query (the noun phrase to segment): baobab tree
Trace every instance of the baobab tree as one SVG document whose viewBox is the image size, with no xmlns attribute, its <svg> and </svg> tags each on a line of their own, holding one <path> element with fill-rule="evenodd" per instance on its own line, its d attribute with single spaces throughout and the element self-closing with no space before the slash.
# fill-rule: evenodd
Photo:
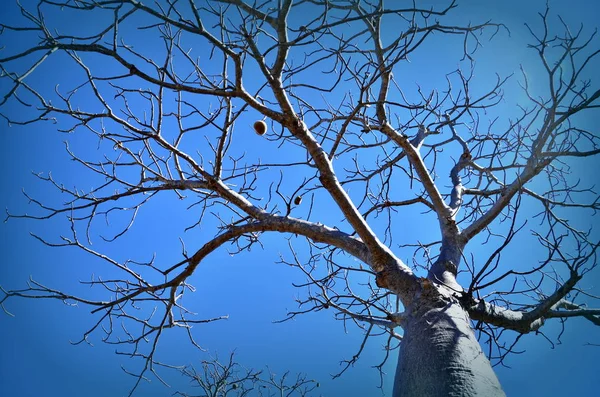
<svg viewBox="0 0 600 397">
<path fill-rule="evenodd" d="M 45 220 L 64 216 L 71 227 L 58 241 L 36 235 L 43 244 L 77 248 L 113 267 L 110 279 L 97 274 L 84 283 L 93 287 L 89 295 L 71 294 L 32 279 L 26 289 L 4 289 L 3 307 L 13 298 L 52 298 L 91 307 L 95 322 L 82 339 L 96 333 L 144 362 L 132 392 L 144 378 L 165 366 L 156 357 L 164 333 L 183 328 L 195 346 L 194 330 L 225 317 L 196 317 L 183 304 L 195 290 L 190 280 L 219 249 L 235 254 L 261 247 L 270 234 L 285 235 L 288 249 L 279 259 L 305 276 L 297 306 L 286 318 L 329 309 L 336 318 L 364 329 L 365 338 L 384 335 L 388 347 L 384 362 L 398 350 L 393 396 L 494 396 L 505 395 L 489 361 L 502 362 L 525 333 L 543 333 L 545 324 L 579 318 L 600 326 L 600 310 L 587 306 L 594 299 L 583 284 L 597 265 L 598 235 L 589 219 L 600 207 L 592 182 L 571 172 L 579 164 L 597 164 L 600 138 L 587 118 L 600 107 L 600 90 L 590 77 L 598 62 L 597 36 L 581 28 L 572 29 L 547 8 L 529 26 L 530 46 L 544 75 L 533 78 L 524 68 L 511 76 L 478 79 L 476 62 L 480 45 L 508 32 L 505 26 L 493 21 L 467 22 L 458 17 L 456 1 L 433 7 L 408 2 L 307 0 L 243 1 L 40 0 L 34 6 L 18 5 L 22 19 L 1 24 L 7 47 L 0 58 L 3 84 L 3 118 L 12 125 L 53 125 L 86 143 L 77 150 L 67 141 L 66 152 L 75 166 L 88 170 L 85 187 L 70 188 L 46 173 L 37 176 L 69 198 L 62 202 L 27 195 L 36 210 L 26 214 L 8 212 L 8 217 Z M 177 261 L 116 259 L 92 246 L 93 241 L 118 245 L 136 226 L 149 202 L 165 195 L 185 203 L 188 226 L 182 232 L 182 248 Z M 47 74 L 44 81 L 28 81 L 57 56 L 68 76 Z M 523 264 L 505 260 L 511 251 L 528 245 Z M 412 61 L 420 68 L 435 63 L 430 76 L 415 70 Z M 504 92 L 514 93 L 513 81 L 521 84 L 517 101 Z M 101 219 L 117 223 L 108 235 Z M 341 370 L 355 364 L 360 351 Z"/>
</svg>

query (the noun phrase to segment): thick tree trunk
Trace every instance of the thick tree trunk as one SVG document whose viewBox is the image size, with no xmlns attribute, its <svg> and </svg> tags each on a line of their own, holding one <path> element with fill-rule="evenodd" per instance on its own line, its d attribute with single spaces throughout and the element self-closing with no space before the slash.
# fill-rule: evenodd
<svg viewBox="0 0 600 397">
<path fill-rule="evenodd" d="M 505 395 L 490 364 L 474 334 L 467 314 L 453 298 L 444 298 L 435 293 L 436 297 L 422 296 L 416 299 L 408 312 L 403 326 L 404 332 L 394 384 L 393 397 L 468 396 L 478 396 L 493 397 Z"/>
</svg>

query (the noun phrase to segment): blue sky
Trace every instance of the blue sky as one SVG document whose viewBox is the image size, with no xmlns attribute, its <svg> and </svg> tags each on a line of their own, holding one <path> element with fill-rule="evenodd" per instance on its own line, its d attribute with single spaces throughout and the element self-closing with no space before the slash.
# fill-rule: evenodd
<svg viewBox="0 0 600 397">
<path fill-rule="evenodd" d="M 371 339 L 360 361 L 341 378 L 331 381 L 330 375 L 340 370 L 339 362 L 352 356 L 359 347 L 362 335 L 355 327 L 346 329 L 327 312 L 306 315 L 278 325 L 271 321 L 284 318 L 287 310 L 297 308 L 294 299 L 300 292 L 290 284 L 304 280 L 296 270 L 276 263 L 280 253 L 287 252 L 284 238 L 267 235 L 264 250 L 256 249 L 231 258 L 225 251 L 211 255 L 191 280 L 198 292 L 187 296 L 188 304 L 204 316 L 229 315 L 228 320 L 196 327 L 196 336 L 202 346 L 224 358 L 235 348 L 238 362 L 247 367 L 263 369 L 266 364 L 274 372 L 303 372 L 320 381 L 323 396 L 379 396 L 377 372 L 370 367 L 382 361 L 384 340 Z M 16 317 L 0 314 L 0 396 L 125 396 L 134 381 L 120 369 L 122 365 L 131 370 L 138 368 L 140 363 L 114 353 L 114 347 L 102 344 L 98 335 L 90 337 L 93 345 L 72 345 L 93 322 L 88 308 L 67 306 L 57 301 L 10 300 L 5 305 Z M 600 332 L 585 320 L 570 320 L 559 344 L 552 347 L 542 336 L 526 335 L 518 347 L 526 353 L 511 356 L 506 363 L 513 368 L 496 368 L 502 384 L 508 396 L 595 395 L 600 387 L 597 371 L 600 349 L 585 343 L 600 343 Z M 89 187 L 94 182 L 66 156 L 63 142 L 68 139 L 70 147 L 84 150 L 89 143 L 83 136 L 62 134 L 50 123 L 11 128 L 0 119 L 1 167 L 4 173 L 0 206 L 14 213 L 32 212 L 33 208 L 20 191 L 49 200 L 61 200 L 61 196 L 33 176 L 32 172 L 49 172 L 67 186 Z M 103 263 L 73 249 L 50 249 L 29 236 L 31 231 L 57 241 L 59 235 L 68 232 L 68 224 L 62 219 L 43 222 L 12 219 L 0 226 L 2 261 L 0 265 L 0 285 L 5 288 L 22 288 L 29 276 L 46 285 L 76 293 L 89 293 L 88 289 L 76 282 L 108 271 Z M 523 65 L 534 84 L 540 84 L 535 58 L 526 48 L 528 38 L 523 22 L 536 22 L 536 12 L 543 10 L 544 1 L 518 1 L 488 2 L 468 0 L 455 13 L 456 19 L 475 21 L 491 19 L 509 26 L 511 36 L 501 33 L 477 54 L 477 70 L 484 84 L 496 72 L 506 75 Z M 134 229 L 114 247 L 96 242 L 95 249 L 107 249 L 120 260 L 130 256 L 148 260 L 151 254 L 145 247 L 152 247 L 162 261 L 177 258 L 180 253 L 179 237 L 181 229 L 190 223 L 185 204 L 168 195 L 149 202 Z M 600 4 L 594 1 L 573 0 L 569 2 L 551 1 L 552 12 L 559 14 L 573 26 L 583 22 L 588 33 L 599 26 Z M 179 364 L 198 363 L 202 356 L 190 346 L 184 333 L 172 332 L 162 338 L 159 354 L 162 359 Z M 435 63 L 446 55 L 446 49 L 432 41 L 429 56 L 431 61 L 415 61 L 416 82 L 434 85 L 439 72 Z M 162 373 L 173 388 L 167 389 L 156 380 L 142 385 L 138 395 L 165 396 L 189 384 L 181 375 L 169 371 Z M 38 83 L 49 87 L 69 74 L 59 59 L 50 63 L 43 73 L 30 76 Z M 600 164 L 596 160 L 577 165 L 578 178 L 600 182 L 594 171 Z M 507 261 L 527 261 L 533 254 L 525 239 L 514 247 Z M 249 151 L 264 143 L 257 136 L 239 137 L 242 146 Z M 592 292 L 600 294 L 597 271 L 585 282 Z M 388 363 L 384 390 L 389 391 L 395 362 Z M 200 231 L 185 235 L 186 242 L 205 238 Z M 267 151 L 271 159 L 282 155 L 273 144 Z M 2 20 L 13 15 L 13 6 L 5 2 L 1 7 L 8 9 Z M 550 335 L 556 335 L 561 330 L 553 323 L 547 326 Z M 507 100 L 506 108 L 519 99 L 517 91 L 509 91 L 516 95 Z M 111 228 L 99 228 L 108 235 Z M 68 28 L 69 19 L 62 21 Z"/>
</svg>

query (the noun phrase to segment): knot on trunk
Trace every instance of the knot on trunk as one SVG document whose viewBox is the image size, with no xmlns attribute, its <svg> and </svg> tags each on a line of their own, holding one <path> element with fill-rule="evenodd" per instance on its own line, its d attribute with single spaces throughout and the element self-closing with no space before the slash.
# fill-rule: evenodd
<svg viewBox="0 0 600 397">
<path fill-rule="evenodd" d="M 444 270 L 451 272 L 455 277 L 457 274 L 458 270 L 457 265 L 453 262 L 449 260 L 442 262 L 442 266 L 446 269 Z"/>
<path fill-rule="evenodd" d="M 388 271 L 384 270 L 381 271 L 376 273 L 375 281 L 376 283 L 377 287 L 387 289 L 389 289 L 389 283 L 387 279 L 388 277 Z"/>
</svg>

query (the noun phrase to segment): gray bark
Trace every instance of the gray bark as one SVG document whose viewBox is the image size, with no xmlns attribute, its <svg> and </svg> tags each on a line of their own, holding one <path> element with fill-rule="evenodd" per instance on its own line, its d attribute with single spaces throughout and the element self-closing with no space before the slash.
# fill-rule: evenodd
<svg viewBox="0 0 600 397">
<path fill-rule="evenodd" d="M 462 396 L 481 396 L 492 397 L 505 395 L 498 380 L 471 327 L 469 317 L 463 308 L 451 297 L 440 295 L 436 287 L 427 282 L 422 295 L 413 302 L 403 322 L 404 334 L 401 346 L 394 384 L 393 397 Z"/>
</svg>

